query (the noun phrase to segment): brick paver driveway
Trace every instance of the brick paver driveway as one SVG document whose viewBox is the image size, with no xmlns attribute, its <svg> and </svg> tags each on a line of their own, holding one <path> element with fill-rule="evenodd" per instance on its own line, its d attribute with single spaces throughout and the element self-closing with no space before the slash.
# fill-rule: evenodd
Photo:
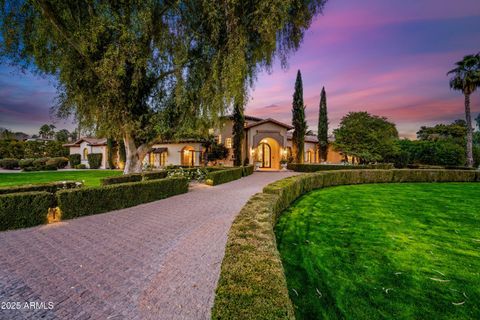
<svg viewBox="0 0 480 320">
<path fill-rule="evenodd" d="M 213 187 L 198 185 L 192 187 L 189 193 L 135 207 L 34 228 L 0 233 L 0 304 L 0 319 L 209 319 L 225 245 L 227 233 L 235 216 L 250 196 L 259 191 L 268 183 L 293 174 L 286 172 L 260 173 L 229 183 Z M 27 309 L 23 308 L 25 302 L 46 302 L 45 307 Z M 12 305 L 6 302 L 21 302 L 21 310 L 4 310 Z M 53 302 L 53 309 L 48 309 L 48 302 Z"/>
</svg>

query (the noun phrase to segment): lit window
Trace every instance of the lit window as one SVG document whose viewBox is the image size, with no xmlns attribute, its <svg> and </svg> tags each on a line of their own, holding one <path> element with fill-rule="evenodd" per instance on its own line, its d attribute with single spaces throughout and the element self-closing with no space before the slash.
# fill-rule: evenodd
<svg viewBox="0 0 480 320">
<path fill-rule="evenodd" d="M 218 144 L 221 144 L 222 142 L 222 137 L 220 133 L 218 136 Z"/>
<path fill-rule="evenodd" d="M 232 148 L 232 139 L 230 138 L 226 138 L 225 140 L 225 144 L 226 148 L 230 148 L 228 149 Z"/>
<path fill-rule="evenodd" d="M 88 149 L 86 148 L 84 148 L 83 153 L 83 158 L 86 159 L 87 159 L 88 153 Z"/>
</svg>

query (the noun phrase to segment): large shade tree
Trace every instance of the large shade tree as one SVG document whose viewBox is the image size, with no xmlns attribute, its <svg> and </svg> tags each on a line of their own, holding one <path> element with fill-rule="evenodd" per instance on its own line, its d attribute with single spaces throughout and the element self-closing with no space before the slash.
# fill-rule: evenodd
<svg viewBox="0 0 480 320">
<path fill-rule="evenodd" d="M 368 112 L 350 112 L 341 119 L 340 126 L 333 131 L 335 138 L 334 147 L 343 154 L 357 158 L 360 163 L 365 163 L 381 161 L 396 151 L 396 147 L 395 143 L 398 138 L 398 132 L 394 123 L 390 122 L 384 117 L 369 114 Z"/>
<path fill-rule="evenodd" d="M 468 55 L 456 63 L 456 67 L 448 72 L 447 75 L 452 75 L 450 82 L 450 87 L 455 90 L 461 91 L 464 95 L 465 116 L 467 125 L 467 166 L 472 167 L 474 163 L 473 154 L 473 131 L 471 115 L 470 100 L 471 95 L 480 85 L 480 53 L 475 55 Z"/>
<path fill-rule="evenodd" d="M 119 137 L 124 141 L 126 152 L 125 173 L 141 170 L 141 161 L 154 143 L 177 135 L 192 128 L 208 128 L 236 101 L 245 101 L 246 92 L 260 69 L 270 67 L 276 57 L 285 65 L 288 54 L 297 49 L 314 16 L 321 11 L 326 0 L 264 0 L 254 1 L 232 0 L 212 1 L 176 0 L 89 1 L 33 0 L 0 0 L 0 28 L 2 33 L 1 56 L 11 62 L 55 77 L 58 81 L 57 115 L 74 116 L 82 127 L 95 125 L 96 131 L 106 136 Z"/>
</svg>

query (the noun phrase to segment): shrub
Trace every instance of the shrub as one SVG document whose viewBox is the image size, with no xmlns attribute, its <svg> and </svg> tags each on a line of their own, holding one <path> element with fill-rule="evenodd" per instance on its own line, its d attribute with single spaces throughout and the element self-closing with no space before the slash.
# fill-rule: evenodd
<svg viewBox="0 0 480 320">
<path fill-rule="evenodd" d="M 139 173 L 133 173 L 131 174 L 127 174 L 120 176 L 109 177 L 101 179 L 100 182 L 102 186 L 117 184 L 133 182 L 138 182 L 142 181 L 142 175 Z"/>
<path fill-rule="evenodd" d="M 62 157 L 54 157 L 56 158 L 51 158 L 46 162 L 46 166 L 53 166 L 57 168 L 57 169 L 61 169 L 65 168 L 68 164 L 68 158 Z"/>
<path fill-rule="evenodd" d="M 22 169 L 24 169 L 28 167 L 33 167 L 33 165 L 34 159 L 23 159 L 19 161 L 19 167 Z"/>
<path fill-rule="evenodd" d="M 100 153 L 90 153 L 92 154 L 88 154 L 87 157 L 90 169 L 97 169 L 101 167 L 102 161 L 102 156 L 104 156 Z"/>
<path fill-rule="evenodd" d="M 53 194 L 46 192 L 27 192 L 23 193 L 15 193 L 0 195 L 0 231 L 30 227 L 46 223 L 48 210 L 50 207 L 54 206 L 54 198 Z"/>
<path fill-rule="evenodd" d="M 81 155 L 79 154 L 70 154 L 68 157 L 71 169 L 72 168 L 74 168 L 81 163 Z"/>
<path fill-rule="evenodd" d="M 254 166 L 252 165 L 248 165 L 241 167 L 243 168 L 242 175 L 243 177 L 248 176 L 252 174 L 253 174 L 254 170 Z"/>
<path fill-rule="evenodd" d="M 389 169 L 393 169 L 393 164 L 389 163 L 385 163 L 362 165 L 339 165 L 317 164 L 304 164 L 290 163 L 287 165 L 287 169 L 299 172 L 307 172 L 326 171 L 335 170 L 370 169 L 382 169 L 386 170 Z"/>
<path fill-rule="evenodd" d="M 10 170 L 18 168 L 19 164 L 19 161 L 16 159 L 10 158 L 0 159 L 0 167 Z"/>
<path fill-rule="evenodd" d="M 96 187 L 89 187 L 85 188 L 60 191 L 56 193 L 58 204 L 62 213 L 62 219 L 68 219 L 82 216 L 95 214 L 135 206 L 140 204 L 158 200 L 182 193 L 188 192 L 188 180 L 183 178 L 168 178 L 166 179 L 154 180 L 150 181 L 126 183 Z"/>
<path fill-rule="evenodd" d="M 0 189 L 0 194 L 20 193 L 25 192 L 37 192 L 42 191 L 52 193 L 54 193 L 60 190 L 66 189 L 70 189 L 79 187 L 83 184 L 73 181 L 64 181 L 62 182 L 57 182 L 41 184 L 16 186 L 2 187 Z"/>
<path fill-rule="evenodd" d="M 221 271 L 212 312 L 212 319 L 294 319 L 294 310 L 288 295 L 288 291 L 282 265 L 276 245 L 275 235 L 273 229 L 281 212 L 300 196 L 312 190 L 325 187 L 349 184 L 405 182 L 439 182 L 480 181 L 480 171 L 464 170 L 343 170 L 323 172 L 308 173 L 283 179 L 268 185 L 263 189 L 263 193 L 254 195 L 242 209 L 234 221 L 229 232 L 224 258 L 222 262 Z"/>
<path fill-rule="evenodd" d="M 167 177 L 168 173 L 167 171 L 155 171 L 151 172 L 145 172 L 141 175 L 143 176 L 143 181 L 152 180 L 163 179 Z"/>
<path fill-rule="evenodd" d="M 46 157 L 42 157 L 44 158 L 39 158 L 34 160 L 33 162 L 33 166 L 36 167 L 43 167 L 45 166 L 47 162 L 50 158 Z"/>
<path fill-rule="evenodd" d="M 191 181 L 195 180 L 199 181 L 203 181 L 208 173 L 208 172 L 212 171 L 213 170 L 212 169 L 201 167 L 191 167 L 187 168 L 179 167 L 180 168 L 171 169 L 167 170 L 169 178 L 170 177 L 184 177 L 190 180 Z M 216 170 L 214 169 L 213 169 L 214 172 Z"/>
<path fill-rule="evenodd" d="M 86 169 L 86 165 L 84 164 L 79 164 L 75 166 L 75 169 Z"/>
<path fill-rule="evenodd" d="M 220 184 L 228 182 L 239 179 L 242 177 L 243 171 L 243 167 L 239 167 L 235 168 L 223 170 L 210 172 L 205 177 L 206 184 L 214 186 Z"/>
</svg>

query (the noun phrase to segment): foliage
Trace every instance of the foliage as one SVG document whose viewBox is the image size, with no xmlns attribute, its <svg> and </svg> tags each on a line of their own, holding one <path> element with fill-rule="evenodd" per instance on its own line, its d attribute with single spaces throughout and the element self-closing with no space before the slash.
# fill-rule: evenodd
<svg viewBox="0 0 480 320">
<path fill-rule="evenodd" d="M 429 141 L 411 141 L 406 139 L 397 141 L 396 144 L 402 152 L 408 152 L 410 163 L 426 164 L 431 165 L 440 165 L 461 166 L 465 164 L 466 159 L 465 152 L 465 148 L 453 142 L 447 140 Z"/>
<path fill-rule="evenodd" d="M 242 176 L 245 177 L 250 175 L 254 173 L 254 166 L 252 165 L 246 165 L 242 167 L 243 169 L 243 171 Z"/>
<path fill-rule="evenodd" d="M 303 99 L 303 87 L 301 73 L 298 69 L 295 85 L 295 91 L 293 96 L 292 111 L 292 123 L 294 130 L 292 137 L 292 147 L 296 163 L 303 163 L 304 159 L 304 140 L 307 129 L 307 124 L 305 118 L 305 107 Z"/>
<path fill-rule="evenodd" d="M 87 157 L 90 170 L 91 169 L 96 169 L 100 168 L 102 164 L 102 160 L 103 154 L 99 153 L 91 153 L 87 155 Z"/>
<path fill-rule="evenodd" d="M 473 154 L 473 132 L 471 116 L 470 101 L 470 96 L 480 85 L 480 53 L 477 54 L 464 56 L 464 58 L 456 63 L 456 67 L 448 72 L 447 75 L 452 75 L 450 82 L 450 87 L 455 90 L 461 91 L 464 95 L 465 99 L 465 111 L 467 130 L 466 148 L 467 152 L 467 166 L 472 167 L 474 163 Z"/>
<path fill-rule="evenodd" d="M 342 118 L 339 128 L 334 130 L 335 140 L 334 147 L 342 153 L 359 159 L 361 163 L 365 163 L 381 161 L 389 155 L 395 152 L 395 142 L 398 138 L 398 132 L 394 123 L 389 122 L 385 117 L 380 117 L 375 115 L 371 115 L 367 112 L 351 112 Z"/>
<path fill-rule="evenodd" d="M 66 129 L 62 129 L 56 132 L 55 133 L 55 140 L 60 142 L 64 143 L 68 142 L 71 136 L 71 133 Z"/>
<path fill-rule="evenodd" d="M 205 180 L 205 184 L 213 186 L 239 179 L 243 176 L 244 171 L 243 167 L 234 167 L 236 168 L 232 168 L 210 172 L 206 175 Z"/>
<path fill-rule="evenodd" d="M 53 139 L 53 138 L 55 135 L 55 126 L 51 124 L 50 125 L 46 124 L 45 124 L 41 126 L 39 130 L 39 136 L 44 139 Z"/>
<path fill-rule="evenodd" d="M 234 105 L 233 120 L 233 127 L 232 131 L 233 137 L 233 151 L 234 163 L 233 161 L 234 166 L 242 166 L 242 148 L 244 136 L 244 128 L 245 120 L 243 112 L 243 106 L 237 103 Z"/>
<path fill-rule="evenodd" d="M 20 159 L 24 157 L 25 153 L 24 147 L 24 143 L 23 141 L 11 140 L 0 140 L 0 159 L 5 158 L 13 158 Z"/>
<path fill-rule="evenodd" d="M 71 168 L 75 168 L 75 166 L 79 165 L 81 162 L 81 155 L 79 154 L 70 154 L 68 157 L 70 165 Z"/>
<path fill-rule="evenodd" d="M 107 141 L 107 161 L 108 167 L 109 169 L 113 169 L 115 168 L 114 161 L 114 150 L 115 144 L 113 139 L 112 138 L 108 138 Z"/>
<path fill-rule="evenodd" d="M 103 178 L 105 179 L 101 179 L 101 185 L 109 185 L 122 183 L 133 182 L 162 179 L 167 177 L 168 174 L 167 171 L 154 171 L 156 172 L 151 172 L 135 173 L 118 176 Z"/>
<path fill-rule="evenodd" d="M 94 126 L 106 136 L 122 136 L 126 143 L 127 157 L 126 171 L 140 168 L 138 161 L 132 165 L 134 158 L 141 159 L 152 144 L 171 128 L 180 133 L 182 129 L 209 125 L 235 101 L 244 103 L 247 90 L 260 70 L 271 67 L 276 56 L 285 66 L 288 55 L 299 47 L 305 31 L 309 26 L 314 16 L 322 10 L 325 0 L 295 1 L 291 0 L 246 2 L 242 1 L 219 2 L 213 1 L 172 1 L 98 2 L 39 2 L 6 0 L 2 2 L 0 25 L 3 39 L 1 51 L 5 58 L 22 66 L 35 68 L 39 72 L 55 76 L 59 82 L 57 116 L 75 115 L 83 127 Z"/>
<path fill-rule="evenodd" d="M 188 183 L 187 179 L 181 178 L 168 178 L 163 179 L 140 182 L 125 183 L 98 187 L 89 187 L 78 189 L 60 191 L 56 193 L 58 205 L 62 213 L 62 219 L 69 219 L 82 216 L 96 214 L 129 207 L 166 198 L 175 195 L 188 192 Z"/>
<path fill-rule="evenodd" d="M 467 132 L 467 126 L 465 120 L 457 120 L 452 123 L 447 125 L 443 124 L 438 124 L 433 127 L 429 127 L 423 126 L 421 128 L 417 133 L 417 139 L 425 141 L 426 140 L 432 141 L 445 140 L 453 142 L 463 146 L 465 145 L 465 143 Z"/>
<path fill-rule="evenodd" d="M 218 283 L 212 315 L 212 319 L 294 319 L 294 311 L 288 293 L 283 269 L 276 246 L 273 229 L 280 214 L 295 200 L 301 195 L 315 189 L 344 184 L 404 182 L 415 182 L 480 181 L 480 172 L 470 171 L 426 170 L 347 170 L 312 173 L 300 175 L 280 180 L 265 187 L 262 193 L 254 195 L 244 207 L 236 218 L 229 232 L 224 258 L 222 262 L 220 278 Z"/>
<path fill-rule="evenodd" d="M 218 160 L 222 160 L 227 158 L 229 154 L 229 150 L 226 148 L 224 144 L 221 144 L 211 137 L 210 138 L 203 142 L 203 147 L 204 146 L 206 150 L 205 154 L 206 160 L 211 162 L 215 162 Z"/>
<path fill-rule="evenodd" d="M 28 167 L 33 167 L 33 163 L 35 159 L 21 159 L 23 160 L 19 160 L 19 167 L 22 169 L 24 169 Z"/>
<path fill-rule="evenodd" d="M 186 178 L 190 181 L 203 181 L 209 171 L 209 169 L 204 167 L 200 168 L 194 167 L 196 168 L 188 167 L 189 168 L 178 167 L 180 168 L 168 169 L 168 177 L 181 177 Z"/>
<path fill-rule="evenodd" d="M 276 227 L 278 249 L 281 255 L 290 293 L 298 319 L 340 319 L 347 318 L 360 319 L 367 315 L 369 319 L 412 318 L 435 319 L 471 319 L 479 312 L 478 305 L 470 298 L 480 295 L 475 272 L 480 266 L 479 254 L 476 245 L 470 239 L 476 235 L 475 227 L 480 221 L 478 201 L 473 200 L 480 189 L 480 185 L 471 183 L 433 184 L 403 184 L 346 186 L 314 191 L 302 197 L 283 213 Z M 450 231 L 456 228 L 462 229 L 462 236 Z M 460 310 L 454 303 L 466 302 Z M 472 259 L 478 261 L 472 265 Z M 355 271 L 355 277 L 350 276 Z"/>
<path fill-rule="evenodd" d="M 47 162 L 50 159 L 47 157 L 42 157 L 44 158 L 39 158 L 34 160 L 32 164 L 33 164 L 34 167 L 45 167 Z"/>
<path fill-rule="evenodd" d="M 51 165 L 56 167 L 58 169 L 64 169 L 68 164 L 68 158 L 62 157 L 53 157 L 55 158 L 51 158 L 46 162 L 46 166 L 47 166 Z"/>
<path fill-rule="evenodd" d="M 59 190 L 66 189 L 77 188 L 82 186 L 82 183 L 73 181 L 64 181 L 60 182 L 55 182 L 42 184 L 38 184 L 26 185 L 16 186 L 0 187 L 0 194 L 22 193 L 23 192 L 37 192 L 42 191 L 51 193 L 55 193 Z"/>
<path fill-rule="evenodd" d="M 328 123 L 327 105 L 327 101 L 325 88 L 323 86 L 321 93 L 321 98 L 319 108 L 318 131 L 317 137 L 318 139 L 319 149 L 320 153 L 320 157 L 323 161 L 327 161 L 328 151 L 328 127 L 329 121 Z"/>
<path fill-rule="evenodd" d="M 48 210 L 54 202 L 54 198 L 52 194 L 47 192 L 26 192 L 22 193 L 15 193 L 0 195 L 0 231 L 7 230 L 30 227 L 46 223 Z"/>
<path fill-rule="evenodd" d="M 86 169 L 87 168 L 85 164 L 77 164 L 76 166 L 75 164 L 75 169 Z"/>
<path fill-rule="evenodd" d="M 119 159 L 120 163 L 121 163 L 125 164 L 126 158 L 126 154 L 125 145 L 123 141 L 120 141 L 119 144 Z"/>
<path fill-rule="evenodd" d="M 288 169 L 298 172 L 315 172 L 319 171 L 342 170 L 348 170 L 371 169 L 383 169 L 381 170 L 393 169 L 393 165 L 389 163 L 383 163 L 360 165 L 341 165 L 319 164 L 303 164 L 289 163 L 287 166 Z"/>
<path fill-rule="evenodd" d="M 10 170 L 15 169 L 19 167 L 19 161 L 16 159 L 10 158 L 0 159 L 0 166 L 1 168 Z"/>
</svg>

